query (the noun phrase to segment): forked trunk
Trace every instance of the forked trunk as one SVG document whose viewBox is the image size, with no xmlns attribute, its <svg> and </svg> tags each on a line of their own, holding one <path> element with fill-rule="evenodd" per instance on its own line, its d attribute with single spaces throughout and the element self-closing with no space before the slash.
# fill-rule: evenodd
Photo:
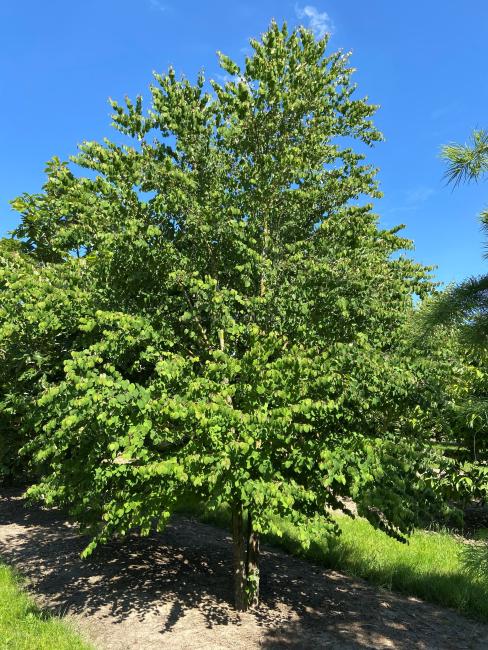
<svg viewBox="0 0 488 650">
<path fill-rule="evenodd" d="M 242 504 L 236 502 L 232 508 L 232 526 L 234 569 L 234 594 L 236 611 L 245 611 L 250 607 L 256 606 L 259 601 L 259 534 L 254 530 L 252 516 L 248 513 L 247 531 L 245 535 Z"/>
</svg>

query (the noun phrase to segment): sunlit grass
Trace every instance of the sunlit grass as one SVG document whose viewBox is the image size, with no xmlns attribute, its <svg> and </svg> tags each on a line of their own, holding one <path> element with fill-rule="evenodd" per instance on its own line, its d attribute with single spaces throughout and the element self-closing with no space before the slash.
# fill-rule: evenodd
<svg viewBox="0 0 488 650">
<path fill-rule="evenodd" d="M 37 608 L 23 589 L 18 578 L 10 568 L 0 562 L 0 650 L 91 650 L 92 646 L 83 641 L 67 622 L 55 617 L 47 615 Z"/>
</svg>

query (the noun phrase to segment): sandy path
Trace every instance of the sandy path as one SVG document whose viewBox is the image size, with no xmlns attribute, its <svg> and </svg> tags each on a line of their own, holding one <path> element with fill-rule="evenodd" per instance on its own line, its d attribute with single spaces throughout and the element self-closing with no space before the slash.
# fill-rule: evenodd
<svg viewBox="0 0 488 650">
<path fill-rule="evenodd" d="M 155 649 L 188 650 L 253 649 L 342 649 L 357 648 L 440 649 L 488 648 L 488 627 L 468 620 L 450 611 L 384 591 L 333 571 L 323 570 L 274 550 L 266 549 L 263 555 L 262 603 L 258 611 L 238 617 L 231 607 L 231 572 L 229 539 L 224 531 L 178 516 L 163 534 L 141 539 L 135 537 L 109 544 L 88 561 L 81 561 L 78 554 L 86 542 L 78 536 L 75 528 L 58 512 L 25 506 L 18 493 L 3 491 L 0 495 L 0 555 L 26 575 L 38 602 L 56 612 L 69 613 L 100 650 Z"/>
</svg>

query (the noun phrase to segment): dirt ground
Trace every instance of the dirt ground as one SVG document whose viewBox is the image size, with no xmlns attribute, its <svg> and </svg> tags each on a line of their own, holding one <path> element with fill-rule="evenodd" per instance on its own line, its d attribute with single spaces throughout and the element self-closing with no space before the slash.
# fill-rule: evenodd
<svg viewBox="0 0 488 650">
<path fill-rule="evenodd" d="M 74 526 L 59 512 L 25 506 L 18 492 L 3 490 L 0 494 L 0 555 L 26 576 L 38 603 L 54 612 L 71 616 L 87 638 L 102 650 L 155 649 L 187 650 L 292 649 L 350 649 L 354 648 L 439 649 L 488 648 L 488 626 L 469 621 L 453 612 L 410 598 L 395 595 L 334 571 L 323 570 L 272 549 L 264 549 L 262 561 L 262 603 L 256 611 L 239 616 L 232 610 L 230 539 L 225 532 L 184 517 L 177 517 L 164 533 L 141 539 L 135 536 L 110 543 L 87 561 L 80 560 L 79 553 L 87 541 L 78 535 Z"/>
</svg>

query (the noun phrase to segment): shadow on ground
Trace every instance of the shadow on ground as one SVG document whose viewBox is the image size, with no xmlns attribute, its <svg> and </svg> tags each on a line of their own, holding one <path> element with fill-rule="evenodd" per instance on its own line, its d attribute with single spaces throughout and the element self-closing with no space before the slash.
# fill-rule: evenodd
<svg viewBox="0 0 488 650">
<path fill-rule="evenodd" d="M 69 613 L 96 620 L 98 625 L 110 623 L 111 639 L 118 628 L 122 631 L 119 645 L 104 642 L 103 647 L 132 648 L 166 647 L 171 648 L 223 648 L 258 647 L 270 649 L 345 648 L 396 648 L 400 650 L 415 648 L 488 648 L 488 627 L 465 619 L 453 612 L 381 590 L 333 571 L 327 571 L 271 549 L 264 550 L 262 561 L 262 603 L 254 613 L 239 617 L 232 609 L 232 573 L 230 540 L 224 531 L 184 517 L 176 517 L 164 533 L 144 538 L 133 536 L 107 544 L 86 561 L 78 557 L 87 540 L 79 536 L 75 527 L 58 511 L 26 506 L 18 492 L 4 490 L 0 495 L 0 556 L 26 576 L 42 605 L 57 613 Z M 192 621 L 191 632 L 194 643 L 188 641 L 190 631 L 187 622 L 185 642 L 177 642 L 177 632 L 184 619 Z M 227 625 L 227 635 L 215 634 Z M 142 642 L 129 642 L 130 634 Z"/>
</svg>

